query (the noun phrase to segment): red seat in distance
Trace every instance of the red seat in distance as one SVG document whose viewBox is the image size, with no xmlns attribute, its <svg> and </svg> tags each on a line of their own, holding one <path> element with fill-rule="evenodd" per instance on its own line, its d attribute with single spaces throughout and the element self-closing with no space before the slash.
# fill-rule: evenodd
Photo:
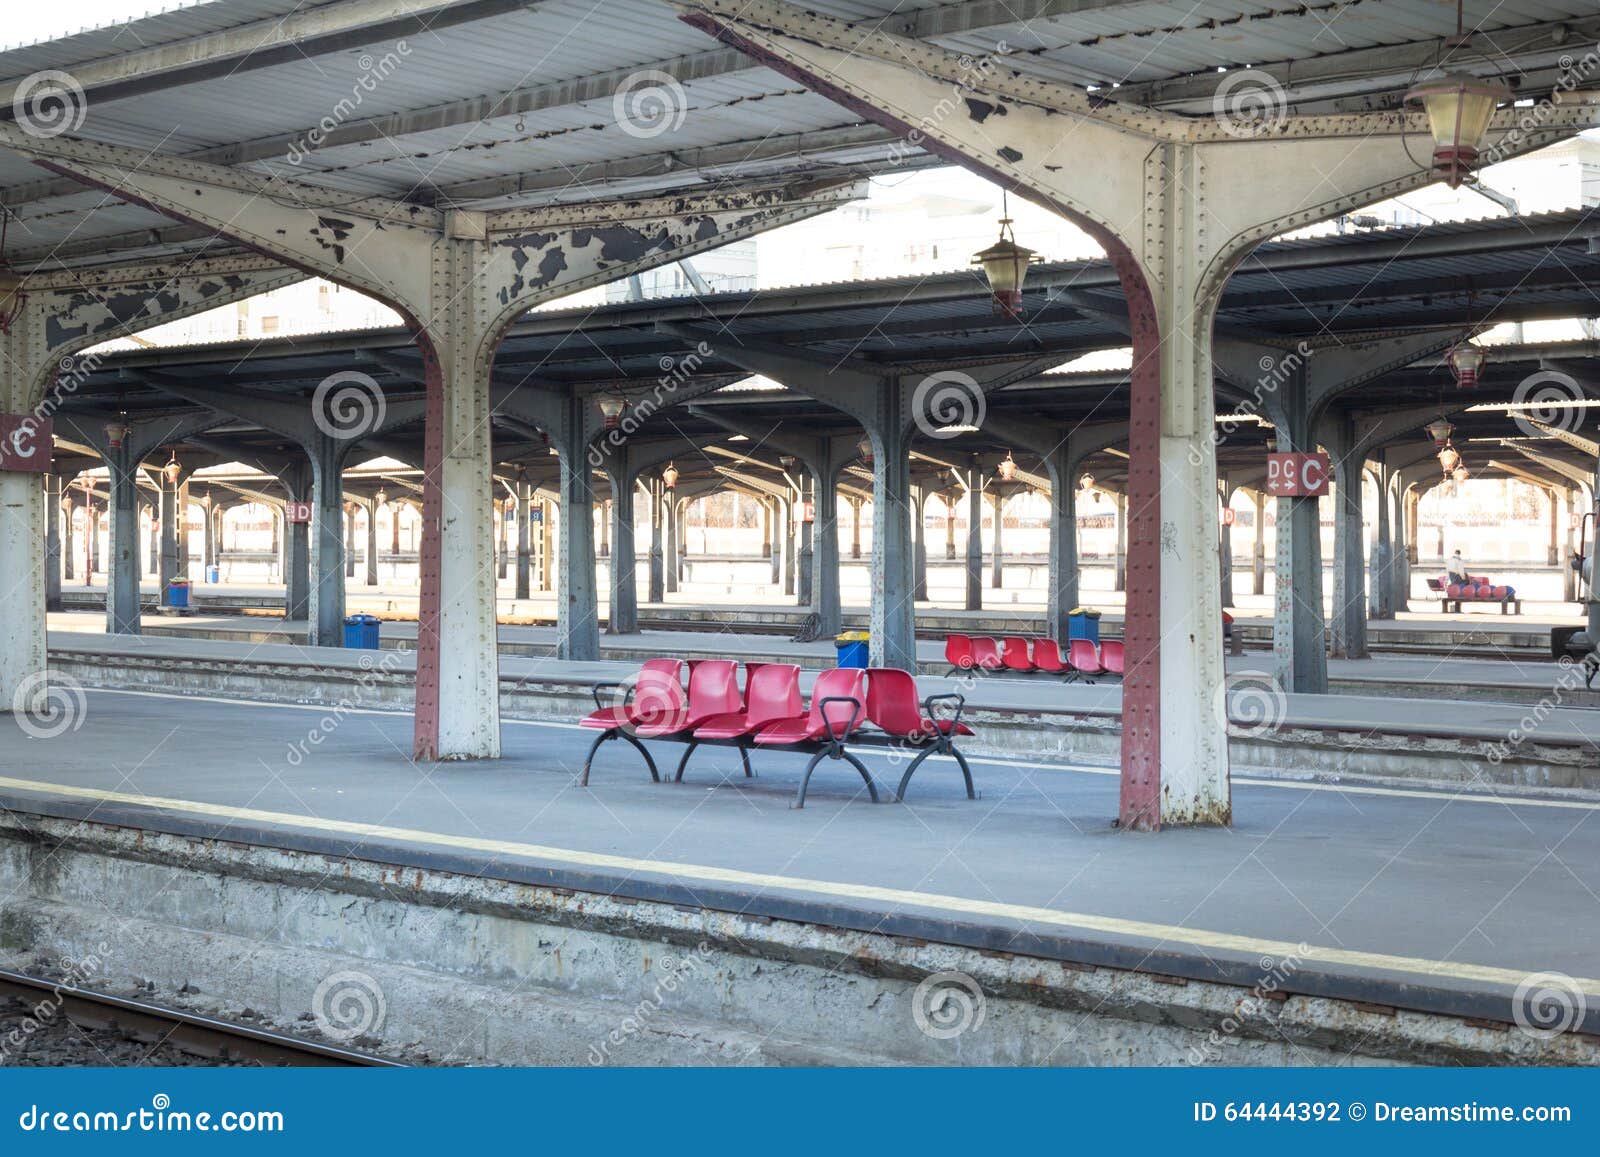
<svg viewBox="0 0 1600 1157">
<path fill-rule="evenodd" d="M 986 637 L 971 637 L 973 653 L 973 666 L 984 671 L 995 671 L 1001 669 L 1003 665 L 998 646 L 994 639 Z"/>
<path fill-rule="evenodd" d="M 947 637 L 944 654 L 946 662 L 950 664 L 950 670 L 947 674 L 970 669 L 974 666 L 974 659 L 971 638 L 963 634 L 952 634 Z"/>
<path fill-rule="evenodd" d="M 1004 668 L 1020 672 L 1031 673 L 1038 670 L 1029 655 L 1029 643 L 1026 638 L 1019 636 L 1007 636 L 1002 639 L 1002 648 L 1001 657 Z"/>
<path fill-rule="evenodd" d="M 1123 640 L 1104 640 L 1101 645 L 1100 660 L 1106 673 L 1121 677 L 1125 672 L 1125 646 Z"/>
<path fill-rule="evenodd" d="M 1046 638 L 1034 639 L 1032 662 L 1037 670 L 1052 674 L 1067 675 L 1071 674 L 1071 669 L 1061 656 L 1058 642 L 1054 639 Z"/>
<path fill-rule="evenodd" d="M 1090 640 L 1082 638 L 1069 640 L 1067 660 L 1075 675 L 1091 679 L 1096 676 L 1105 673 L 1105 668 L 1102 666 L 1097 646 Z"/>
</svg>

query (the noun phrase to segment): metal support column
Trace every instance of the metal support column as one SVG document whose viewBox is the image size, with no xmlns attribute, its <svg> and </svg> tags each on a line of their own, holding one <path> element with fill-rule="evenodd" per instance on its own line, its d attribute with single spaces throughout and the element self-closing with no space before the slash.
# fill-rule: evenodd
<svg viewBox="0 0 1600 1157">
<path fill-rule="evenodd" d="M 1266 496 L 1264 490 L 1254 490 L 1253 494 L 1254 516 L 1254 532 L 1252 558 L 1252 593 L 1259 596 L 1265 594 L 1265 530 Z"/>
<path fill-rule="evenodd" d="M 529 599 L 531 587 L 531 523 L 533 512 L 532 487 L 525 477 L 519 476 L 513 483 L 513 501 L 515 506 L 517 531 L 516 544 L 516 562 L 514 596 L 518 599 Z"/>
<path fill-rule="evenodd" d="M 981 530 L 983 507 L 983 476 L 979 465 L 975 459 L 966 474 L 967 494 L 967 533 L 965 610 L 976 611 L 983 609 L 982 582 L 983 551 Z"/>
<path fill-rule="evenodd" d="M 610 526 L 610 599 L 607 634 L 638 634 L 637 553 L 634 526 L 636 515 L 635 479 L 629 471 L 611 474 L 613 491 Z"/>
<path fill-rule="evenodd" d="M 45 540 L 44 602 L 46 613 L 62 610 L 63 546 L 62 529 L 62 478 L 55 474 L 45 474 L 43 481 L 44 486 Z"/>
<path fill-rule="evenodd" d="M 1218 556 L 1219 560 L 1220 605 L 1226 608 L 1234 607 L 1233 574 L 1232 525 L 1223 517 L 1220 521 Z M 1220 510 L 1224 514 L 1231 508 L 1232 490 L 1226 483 L 1219 481 Z"/>
<path fill-rule="evenodd" d="M 651 539 L 648 578 L 648 602 L 657 606 L 665 600 L 664 506 L 670 495 L 658 474 L 650 479 L 647 487 L 650 509 Z"/>
<path fill-rule="evenodd" d="M 991 588 L 998 590 L 1002 588 L 1004 563 L 1003 554 L 1003 511 L 1006 497 L 997 488 L 990 494 L 991 500 L 993 522 L 991 556 Z"/>
</svg>

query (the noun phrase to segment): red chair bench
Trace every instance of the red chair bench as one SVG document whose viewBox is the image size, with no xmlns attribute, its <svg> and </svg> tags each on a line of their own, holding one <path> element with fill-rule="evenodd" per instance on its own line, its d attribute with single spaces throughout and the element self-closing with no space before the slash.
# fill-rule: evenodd
<svg viewBox="0 0 1600 1157">
<path fill-rule="evenodd" d="M 870 771 L 847 745 L 916 750 L 893 798 L 902 798 L 914 773 L 932 754 L 949 754 L 961 769 L 968 798 L 977 799 L 970 767 L 954 739 L 975 734 L 961 719 L 965 698 L 957 693 L 933 694 L 918 702 L 915 679 L 908 671 L 886 668 L 836 668 L 818 674 L 808 709 L 801 703 L 798 666 L 780 663 L 749 666 L 744 695 L 737 696 L 732 661 L 707 661 L 694 666 L 686 698 L 670 666 L 677 661 L 654 661 L 649 669 L 620 684 L 604 684 L 596 688 L 597 709 L 580 725 L 603 730 L 591 748 L 580 783 L 587 785 L 590 759 L 607 738 L 624 738 L 643 753 L 655 782 L 660 780 L 653 758 L 640 741 L 646 738 L 687 743 L 673 779 L 681 783 L 692 752 L 700 746 L 737 747 L 746 776 L 753 775 L 748 753 L 755 748 L 811 754 L 796 793 L 794 808 L 804 807 L 812 775 L 824 759 L 847 761 L 860 774 L 874 803 L 883 801 Z M 622 704 L 606 706 L 599 696 L 606 689 L 623 692 Z"/>
<path fill-rule="evenodd" d="M 1500 605 L 1502 615 L 1511 614 L 1521 615 L 1523 602 L 1516 594 L 1514 587 L 1494 585 L 1488 576 L 1469 576 L 1465 582 L 1454 582 L 1447 576 L 1426 579 L 1428 589 L 1439 598 L 1442 613 L 1462 613 L 1465 605 L 1480 604 Z"/>
</svg>

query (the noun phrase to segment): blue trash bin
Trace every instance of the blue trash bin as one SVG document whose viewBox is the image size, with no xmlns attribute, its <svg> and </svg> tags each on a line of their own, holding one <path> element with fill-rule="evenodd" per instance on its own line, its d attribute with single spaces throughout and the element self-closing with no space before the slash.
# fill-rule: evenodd
<svg viewBox="0 0 1600 1157">
<path fill-rule="evenodd" d="M 212 565 L 207 567 L 205 571 L 205 580 L 208 584 L 213 585 L 220 583 L 220 567 L 216 565 Z"/>
<path fill-rule="evenodd" d="M 848 632 L 836 637 L 837 666 L 841 668 L 867 668 L 870 661 L 869 640 L 864 632 Z"/>
<path fill-rule="evenodd" d="M 171 608 L 187 608 L 190 604 L 190 590 L 188 581 L 184 579 L 174 579 L 169 581 L 167 589 L 167 605 Z"/>
<path fill-rule="evenodd" d="M 366 614 L 355 614 L 344 619 L 344 647 L 351 648 L 378 649 L 380 628 L 382 620 L 374 616 Z"/>
<path fill-rule="evenodd" d="M 1099 631 L 1100 611 L 1083 608 L 1077 608 L 1068 613 L 1069 639 L 1086 639 L 1098 645 L 1100 640 Z"/>
</svg>

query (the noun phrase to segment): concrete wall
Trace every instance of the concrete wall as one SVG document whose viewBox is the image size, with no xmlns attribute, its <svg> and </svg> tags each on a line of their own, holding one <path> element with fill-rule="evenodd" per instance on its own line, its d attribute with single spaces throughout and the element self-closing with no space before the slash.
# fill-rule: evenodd
<svg viewBox="0 0 1600 1157">
<path fill-rule="evenodd" d="M 917 940 L 423 870 L 14 813 L 0 817 L 0 966 L 46 970 L 93 958 L 83 986 L 231 1017 L 251 1009 L 254 1022 L 424 1062 L 514 1064 L 1241 1064 L 1595 1062 L 1595 1041 L 1569 1034 L 1544 1043 L 1509 1027 L 1296 995 L 1292 961 L 1275 962 L 1255 987 L 1241 987 L 928 943 Z"/>
</svg>

